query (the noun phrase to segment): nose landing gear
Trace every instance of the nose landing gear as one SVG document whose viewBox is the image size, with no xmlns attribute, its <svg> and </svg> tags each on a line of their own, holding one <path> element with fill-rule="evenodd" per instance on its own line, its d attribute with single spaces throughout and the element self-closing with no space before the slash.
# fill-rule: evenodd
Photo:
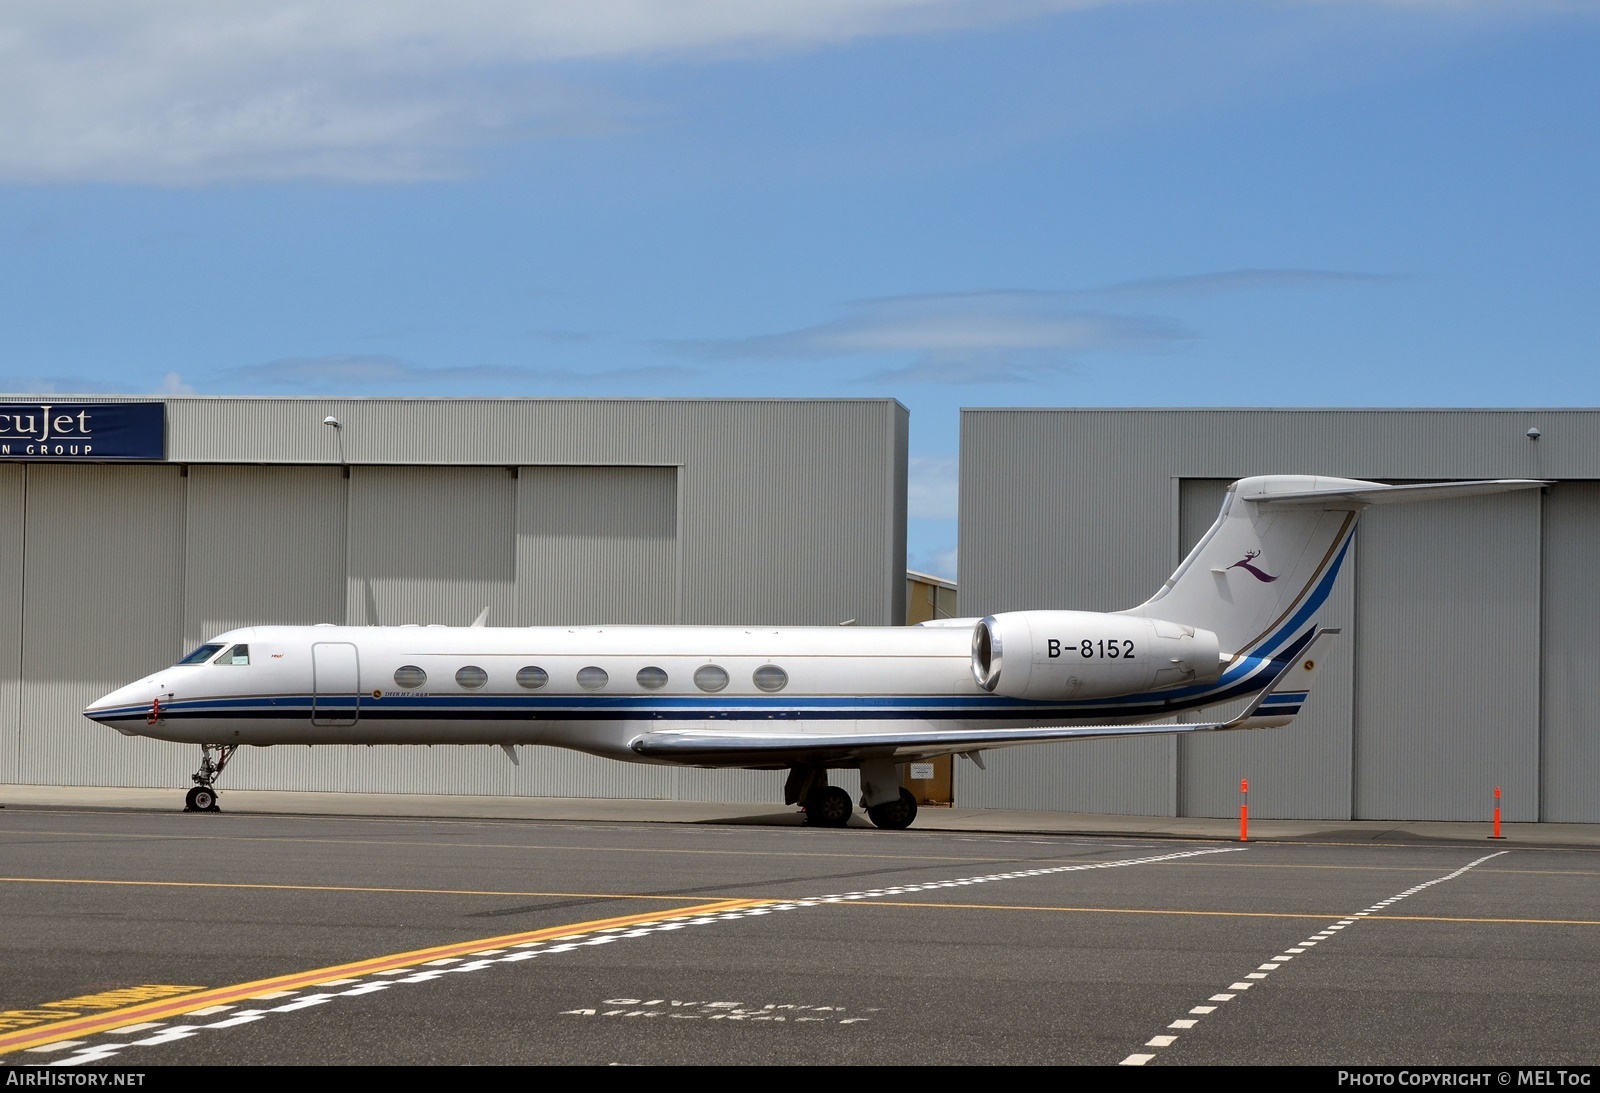
<svg viewBox="0 0 1600 1093">
<path fill-rule="evenodd" d="M 199 769 L 191 778 L 197 784 L 185 796 L 185 812 L 219 812 L 214 784 L 239 745 L 221 745 L 201 744 L 202 757 Z"/>
</svg>

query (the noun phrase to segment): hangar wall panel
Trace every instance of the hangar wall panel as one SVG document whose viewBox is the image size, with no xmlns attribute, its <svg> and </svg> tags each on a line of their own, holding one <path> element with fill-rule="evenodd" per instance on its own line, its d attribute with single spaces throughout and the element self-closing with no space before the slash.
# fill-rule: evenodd
<svg viewBox="0 0 1600 1093">
<path fill-rule="evenodd" d="M 682 528 L 684 552 L 684 622 L 700 624 L 786 623 L 829 625 L 853 619 L 860 625 L 886 625 L 904 622 L 904 504 L 889 497 L 896 479 L 879 473 L 861 473 L 864 467 L 905 470 L 893 452 L 903 441 L 903 414 L 884 415 L 882 407 L 849 402 L 836 413 L 821 404 L 708 405 L 684 447 L 686 466 L 718 466 L 717 475 L 695 474 L 685 477 L 683 508 L 696 516 Z M 901 579 L 892 590 L 871 579 L 854 559 L 871 558 L 886 571 L 899 570 Z M 889 556 L 899 543 L 898 560 Z"/>
<path fill-rule="evenodd" d="M 225 630 L 253 624 L 344 623 L 346 600 L 346 480 L 338 467 L 248 467 L 203 465 L 189 468 L 184 645 L 188 649 Z"/>
<path fill-rule="evenodd" d="M 1355 819 L 1483 819 L 1491 815 L 1493 786 L 1504 787 L 1506 820 L 1537 820 L 1539 579 L 1540 495 L 1530 492 L 1459 501 L 1379 508 L 1364 514 L 1359 531 L 1363 563 L 1356 592 L 1356 612 L 1361 639 L 1356 648 Z"/>
<path fill-rule="evenodd" d="M 1542 771 L 1539 819 L 1552 822 L 1600 823 L 1600 704 L 1600 511 L 1600 482 L 1556 484 L 1544 497 L 1542 635 L 1540 755 Z"/>
<path fill-rule="evenodd" d="M 670 624 L 679 621 L 678 469 L 673 467 L 551 467 L 523 467 L 517 485 L 516 569 L 517 625 L 632 623 Z"/>
<path fill-rule="evenodd" d="M 178 659 L 183 609 L 185 481 L 178 466 L 34 466 L 27 467 L 28 518 L 26 527 L 22 620 L 27 637 L 21 664 L 22 698 L 18 779 L 41 784 L 159 785 L 172 780 L 168 765 L 178 747 L 127 738 L 83 719 L 80 711 L 96 697 Z"/>
<path fill-rule="evenodd" d="M 509 623 L 515 616 L 516 479 L 505 467 L 422 467 L 366 466 L 352 468 L 349 483 L 349 522 L 347 618 L 351 624 L 426 624 L 467 625 L 488 605 L 490 622 Z"/>
<path fill-rule="evenodd" d="M 1354 595 L 1360 557 L 1360 532 L 1325 608 L 1322 625 L 1343 629 L 1328 648 L 1320 644 L 1317 658 L 1323 662 L 1304 712 L 1285 728 L 1200 734 L 1177 738 L 1179 816 L 1222 817 L 1238 815 L 1241 780 L 1248 779 L 1250 807 L 1253 815 L 1315 819 L 1347 819 L 1351 814 L 1351 780 L 1353 739 L 1354 675 L 1350 637 L 1353 633 Z M 1186 554 L 1216 520 L 1229 480 L 1209 479 L 1182 482 L 1181 554 Z M 1243 706 L 1217 710 L 1230 716 Z"/>
<path fill-rule="evenodd" d="M 21 742 L 20 727 L 23 572 L 26 486 L 24 466 L 0 464 L 0 782 L 17 782 Z"/>
</svg>

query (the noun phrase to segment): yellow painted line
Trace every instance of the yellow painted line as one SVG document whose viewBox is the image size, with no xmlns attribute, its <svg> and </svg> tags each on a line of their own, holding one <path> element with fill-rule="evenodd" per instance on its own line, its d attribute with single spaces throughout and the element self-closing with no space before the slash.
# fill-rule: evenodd
<svg viewBox="0 0 1600 1093">
<path fill-rule="evenodd" d="M 93 1015 L 0 1035 L 0 1055 L 64 1040 L 98 1034 L 128 1025 L 167 1019 L 210 1006 L 235 1003 L 266 994 L 297 990 L 326 982 L 406 968 L 430 961 L 533 942 L 582 936 L 613 928 L 664 921 L 781 902 L 774 899 L 728 899 L 668 912 L 646 912 L 442 945 L 223 987 Z"/>
<path fill-rule="evenodd" d="M 846 905 L 853 907 L 893 907 L 948 910 L 1013 911 L 1196 917 L 1205 917 L 1342 920 L 1357 916 L 1351 913 L 1251 912 L 1180 909 L 1124 908 L 921 902 L 872 899 L 852 902 Z M 1474 924 L 1549 925 L 1600 926 L 1600 920 L 1512 918 L 1457 916 L 1411 916 L 1388 914 L 1368 914 L 1359 916 L 1364 921 L 1461 923 Z"/>
<path fill-rule="evenodd" d="M 379 894 L 416 894 L 464 896 L 539 898 L 580 898 L 630 900 L 683 901 L 704 899 L 704 893 L 688 896 L 571 892 L 474 890 L 302 885 L 281 885 L 256 883 L 208 882 L 18 877 L 0 877 L 0 883 L 79 885 L 92 886 L 157 887 L 216 889 L 238 889 L 307 892 L 316 891 Z"/>
</svg>

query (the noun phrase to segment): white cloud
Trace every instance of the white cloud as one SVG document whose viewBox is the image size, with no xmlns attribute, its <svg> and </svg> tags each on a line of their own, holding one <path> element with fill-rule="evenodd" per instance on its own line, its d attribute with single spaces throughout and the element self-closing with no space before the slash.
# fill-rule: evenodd
<svg viewBox="0 0 1600 1093">
<path fill-rule="evenodd" d="M 790 331 L 742 338 L 671 343 L 666 348 L 706 360 L 760 360 L 871 356 L 912 356 L 910 363 L 881 368 L 865 378 L 870 382 L 1021 383 L 1069 370 L 1075 356 L 1108 350 L 1157 349 L 1190 336 L 1180 324 L 1166 318 L 1081 310 L 1081 293 L 996 289 L 969 293 L 925 294 L 858 301 L 843 318 Z"/>
<path fill-rule="evenodd" d="M 861 377 L 876 385 L 910 382 L 955 385 L 1035 383 L 1075 372 L 1084 355 L 1112 352 L 1160 352 L 1197 336 L 1176 318 L 1132 311 L 1140 302 L 1270 289 L 1299 289 L 1392 281 L 1394 277 L 1350 271 L 1260 268 L 1145 279 L 1086 289 L 986 289 L 867 298 L 850 302 L 841 318 L 788 331 L 744 337 L 663 343 L 667 350 L 708 361 L 802 360 L 847 357 L 900 358 Z"/>
<path fill-rule="evenodd" d="M 168 372 L 164 374 L 162 383 L 155 393 L 166 396 L 191 396 L 196 393 L 194 388 L 186 382 L 178 372 Z"/>
<path fill-rule="evenodd" d="M 910 456 L 908 462 L 907 516 L 913 519 L 956 519 L 958 514 L 958 462 L 952 457 Z"/>
<path fill-rule="evenodd" d="M 621 125 L 640 107 L 573 79 L 572 61 L 762 54 L 821 46 L 866 36 L 901 34 L 1008 21 L 1051 9 L 1095 6 L 1124 0 L 526 0 L 341 0 L 335 4 L 310 0 L 78 0 L 10 0 L 0 14 L 0 180 L 28 182 L 95 181 L 188 184 L 231 179 L 317 178 L 365 181 L 446 177 L 463 173 L 472 147 L 544 132 L 596 131 Z"/>
</svg>

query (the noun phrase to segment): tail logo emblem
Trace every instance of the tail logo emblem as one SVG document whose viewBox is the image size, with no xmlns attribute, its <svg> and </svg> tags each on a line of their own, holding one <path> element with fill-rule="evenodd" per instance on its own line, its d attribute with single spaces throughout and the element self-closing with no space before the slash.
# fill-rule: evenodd
<svg viewBox="0 0 1600 1093">
<path fill-rule="evenodd" d="M 1250 563 L 1262 553 L 1258 550 L 1252 550 L 1247 553 L 1245 557 L 1227 568 L 1242 568 L 1256 578 L 1264 583 L 1272 583 L 1278 578 L 1274 575 L 1270 575 Z"/>
</svg>

